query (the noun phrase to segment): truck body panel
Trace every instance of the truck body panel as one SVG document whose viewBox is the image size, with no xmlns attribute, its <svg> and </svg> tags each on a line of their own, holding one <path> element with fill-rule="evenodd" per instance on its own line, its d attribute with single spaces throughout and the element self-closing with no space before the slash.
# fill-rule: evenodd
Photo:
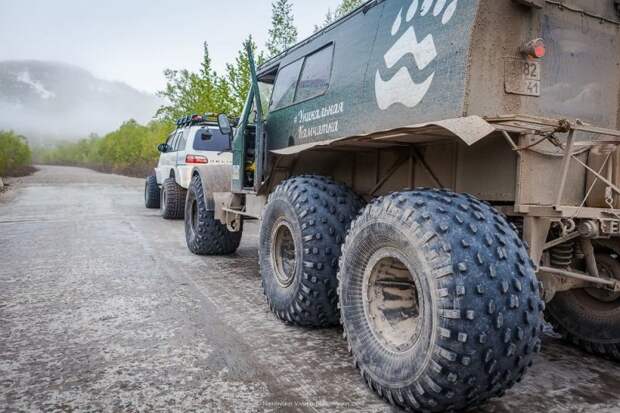
<svg viewBox="0 0 620 413">
<path fill-rule="evenodd" d="M 620 88 L 620 25 L 611 22 L 615 15 L 612 1 L 572 1 L 578 6 L 611 20 L 606 21 L 546 2 L 542 9 L 529 8 L 509 0 L 477 0 L 440 3 L 449 5 L 441 9 L 411 11 L 420 3 L 413 1 L 390 0 L 369 3 L 368 7 L 348 17 L 346 21 L 327 29 L 260 68 L 258 78 L 276 73 L 275 81 L 278 85 L 277 71 L 295 64 L 303 67 L 303 58 L 325 47 L 334 48 L 328 89 L 321 95 L 268 111 L 266 127 L 268 149 L 274 149 L 390 129 L 397 127 L 470 115 L 493 116 L 512 113 L 559 118 L 577 118 L 603 127 L 614 128 L 618 125 L 618 99 Z M 541 72 L 533 74 L 536 97 L 506 92 L 510 83 L 525 83 L 526 79 L 508 79 L 529 62 L 520 52 L 521 45 L 540 36 L 545 40 L 548 55 L 534 66 Z"/>
</svg>

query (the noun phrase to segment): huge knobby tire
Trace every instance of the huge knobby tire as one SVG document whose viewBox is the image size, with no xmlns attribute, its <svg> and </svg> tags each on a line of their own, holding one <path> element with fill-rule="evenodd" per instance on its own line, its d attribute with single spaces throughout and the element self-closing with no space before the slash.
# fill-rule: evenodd
<svg viewBox="0 0 620 413">
<path fill-rule="evenodd" d="M 184 216 L 184 211 L 186 195 L 186 190 L 177 184 L 174 178 L 171 177 L 164 180 L 161 190 L 160 209 L 161 216 L 166 219 L 182 219 Z"/>
<path fill-rule="evenodd" d="M 207 209 L 207 206 L 203 189 L 202 182 L 199 176 L 195 175 L 192 179 L 188 190 L 185 208 L 185 231 L 187 246 L 194 254 L 203 255 L 223 255 L 235 253 L 240 243 L 242 234 L 243 222 L 241 219 L 239 231 L 235 232 L 229 231 L 225 225 L 214 218 L 214 212 Z"/>
<path fill-rule="evenodd" d="M 543 303 L 539 297 L 539 285 L 526 249 L 514 230 L 496 210 L 470 196 L 443 191 L 423 189 L 389 195 L 369 204 L 352 224 L 343 248 L 339 274 L 339 290 L 342 322 L 355 364 L 370 387 L 389 403 L 414 411 L 441 411 L 460 410 L 501 394 L 520 379 L 540 348 Z"/>
<path fill-rule="evenodd" d="M 587 351 L 620 362 L 620 293 L 594 288 L 580 288 L 557 293 L 546 308 L 545 315 L 554 327 L 566 340 Z M 607 250 L 606 252 L 597 252 L 596 257 L 598 270 L 602 277 L 620 280 L 620 264 L 617 257 Z"/>
<path fill-rule="evenodd" d="M 316 176 L 300 176 L 282 182 L 270 196 L 262 217 L 260 232 L 259 257 L 262 286 L 271 310 L 280 319 L 297 325 L 318 327 L 337 324 L 339 319 L 337 308 L 337 272 L 341 246 L 351 221 L 358 214 L 363 201 L 350 189 L 324 177 Z"/>
<path fill-rule="evenodd" d="M 158 185 L 156 176 L 152 175 L 146 178 L 145 183 L 145 187 L 144 194 L 145 204 L 146 208 L 152 209 L 156 209 L 160 208 L 160 190 Z"/>
</svg>

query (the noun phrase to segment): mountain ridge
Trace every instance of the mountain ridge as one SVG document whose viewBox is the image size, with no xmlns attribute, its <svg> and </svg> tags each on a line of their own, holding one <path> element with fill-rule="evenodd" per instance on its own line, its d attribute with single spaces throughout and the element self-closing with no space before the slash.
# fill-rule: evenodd
<svg viewBox="0 0 620 413">
<path fill-rule="evenodd" d="M 36 144 L 81 138 L 93 133 L 101 135 L 116 129 L 123 122 L 129 119 L 134 119 L 142 123 L 149 122 L 163 101 L 154 95 L 134 88 L 123 82 L 98 78 L 86 69 L 66 62 L 34 60 L 0 60 L 0 129 L 11 129 L 28 137 L 31 142 Z"/>
</svg>

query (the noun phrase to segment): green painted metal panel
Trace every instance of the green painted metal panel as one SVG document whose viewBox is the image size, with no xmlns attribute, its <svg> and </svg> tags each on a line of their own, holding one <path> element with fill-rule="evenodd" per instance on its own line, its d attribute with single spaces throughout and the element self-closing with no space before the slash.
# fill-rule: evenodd
<svg viewBox="0 0 620 413">
<path fill-rule="evenodd" d="M 327 30 L 304 45 L 293 50 L 279 61 L 281 68 L 329 44 L 334 44 L 334 56 L 330 86 L 324 95 L 290 105 L 270 112 L 267 118 L 266 130 L 269 150 L 316 141 L 333 139 L 428 121 L 462 116 L 466 87 L 468 50 L 479 1 L 475 0 L 418 1 L 414 0 L 387 0 L 352 16 L 346 21 Z M 271 62 L 263 72 L 271 70 L 275 65 Z"/>
</svg>

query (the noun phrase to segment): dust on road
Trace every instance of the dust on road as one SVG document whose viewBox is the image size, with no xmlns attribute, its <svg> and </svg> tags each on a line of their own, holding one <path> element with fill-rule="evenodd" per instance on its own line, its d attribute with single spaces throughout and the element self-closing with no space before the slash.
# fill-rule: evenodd
<svg viewBox="0 0 620 413">
<path fill-rule="evenodd" d="M 20 179 L 8 193 L 0 194 L 0 411 L 76 410 L 81 411 L 117 410 L 250 411 L 298 411 L 387 412 L 393 410 L 369 391 L 351 363 L 340 329 L 308 329 L 286 326 L 271 315 L 262 296 L 257 264 L 257 225 L 247 224 L 240 249 L 231 257 L 197 257 L 186 249 L 182 221 L 163 221 L 156 211 L 144 209 L 142 198 L 143 180 L 66 167 L 43 167 L 33 176 Z M 491 401 L 476 411 L 491 412 L 620 412 L 620 365 L 586 355 L 548 335 L 541 354 L 525 379 L 503 398 Z"/>
</svg>

